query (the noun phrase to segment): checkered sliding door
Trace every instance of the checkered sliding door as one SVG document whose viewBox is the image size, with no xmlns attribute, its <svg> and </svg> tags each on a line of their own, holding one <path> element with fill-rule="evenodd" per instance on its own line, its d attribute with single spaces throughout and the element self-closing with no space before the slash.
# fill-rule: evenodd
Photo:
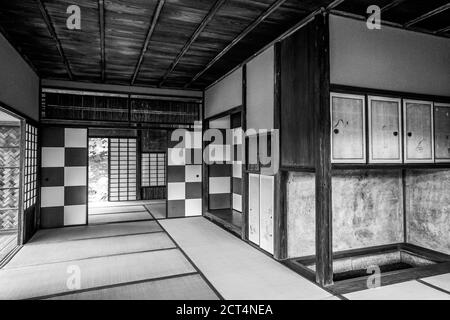
<svg viewBox="0 0 450 320">
<path fill-rule="evenodd" d="M 87 176 L 88 154 L 87 129 L 78 129 L 54 127 L 42 128 L 42 159 L 41 206 L 41 228 L 51 228 L 78 225 L 83 225 L 87 223 Z"/>
<path fill-rule="evenodd" d="M 233 150 L 232 173 L 232 209 L 242 213 L 242 187 L 243 155 L 243 133 L 242 128 L 232 129 L 232 144 Z"/>
<path fill-rule="evenodd" d="M 202 211 L 202 131 L 187 131 L 182 144 L 169 140 L 167 176 L 167 210 L 168 218 L 196 216 L 202 216 Z"/>
<path fill-rule="evenodd" d="M 137 138 L 111 138 L 109 141 L 109 155 L 110 159 L 109 168 L 109 201 L 113 202 L 120 201 L 132 201 L 137 200 Z"/>
<path fill-rule="evenodd" d="M 223 143 L 221 144 L 214 142 L 208 145 L 209 164 L 209 210 L 230 209 L 232 204 L 231 189 L 232 164 L 231 145 L 226 144 L 229 138 L 230 130 L 228 129 L 216 129 L 222 131 Z"/>
</svg>

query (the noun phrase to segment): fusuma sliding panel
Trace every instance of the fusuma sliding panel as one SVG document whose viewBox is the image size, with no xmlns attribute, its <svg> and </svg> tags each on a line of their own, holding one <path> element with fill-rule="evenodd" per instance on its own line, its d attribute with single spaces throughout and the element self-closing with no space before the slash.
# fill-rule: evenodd
<svg viewBox="0 0 450 320">
<path fill-rule="evenodd" d="M 248 212 L 249 218 L 249 240 L 254 243 L 258 245 L 260 244 L 260 175 L 256 174 L 249 174 L 249 188 L 248 192 L 249 214 Z"/>
<path fill-rule="evenodd" d="M 243 155 L 243 151 L 242 147 L 243 139 L 243 133 L 242 128 L 232 129 L 233 142 L 232 143 L 233 150 L 232 173 L 232 209 L 242 213 L 242 177 L 243 161 L 242 163 Z"/>
<path fill-rule="evenodd" d="M 430 163 L 434 162 L 434 144 L 433 121 L 433 103 L 431 102 L 410 100 L 404 100 L 404 129 L 405 163 Z"/>
<path fill-rule="evenodd" d="M 41 186 L 41 228 L 52 228 L 65 226 L 82 225 L 87 224 L 87 177 L 88 155 L 87 129 L 78 129 L 55 127 L 47 127 L 42 129 L 42 168 L 41 173 L 42 177 Z"/>
<path fill-rule="evenodd" d="M 137 139 L 133 138 L 111 138 L 109 141 L 109 153 L 110 157 L 109 172 L 109 201 L 132 201 L 137 200 Z"/>
<path fill-rule="evenodd" d="M 269 253 L 274 254 L 274 177 L 261 175 L 260 178 L 260 247 Z"/>
<path fill-rule="evenodd" d="M 401 144 L 401 100 L 390 98 L 369 96 L 369 163 L 403 163 Z"/>
<path fill-rule="evenodd" d="M 365 116 L 365 96 L 331 93 L 331 117 L 332 121 L 331 136 L 331 143 L 332 153 L 331 158 L 333 163 L 366 163 Z"/>
<path fill-rule="evenodd" d="M 435 104 L 435 142 L 435 158 L 436 162 L 450 162 L 450 104 Z"/>
<path fill-rule="evenodd" d="M 192 132 L 187 130 L 184 135 L 182 144 L 176 141 L 169 141 L 168 157 L 167 161 L 168 165 L 167 170 L 167 213 L 169 218 L 196 216 L 202 216 L 202 135 L 201 131 Z"/>
</svg>

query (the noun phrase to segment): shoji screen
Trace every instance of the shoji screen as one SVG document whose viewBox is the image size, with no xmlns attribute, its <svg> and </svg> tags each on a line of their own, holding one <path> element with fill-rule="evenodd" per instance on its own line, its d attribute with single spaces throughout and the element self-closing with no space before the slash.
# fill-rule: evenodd
<svg viewBox="0 0 450 320">
<path fill-rule="evenodd" d="M 25 167 L 25 178 L 24 201 L 24 211 L 36 204 L 37 194 L 37 139 L 38 135 L 37 128 L 29 124 L 26 124 L 26 144 Z"/>
<path fill-rule="evenodd" d="M 141 187 L 166 187 L 166 153 L 142 153 L 141 166 Z"/>
<path fill-rule="evenodd" d="M 109 153 L 110 157 L 109 174 L 109 201 L 130 201 L 137 200 L 137 138 L 109 138 Z"/>
</svg>

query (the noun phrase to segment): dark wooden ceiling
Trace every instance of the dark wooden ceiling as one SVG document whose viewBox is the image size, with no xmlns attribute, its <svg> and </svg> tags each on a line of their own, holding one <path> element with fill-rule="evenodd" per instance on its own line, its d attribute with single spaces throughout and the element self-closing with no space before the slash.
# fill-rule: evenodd
<svg viewBox="0 0 450 320">
<path fill-rule="evenodd" d="M 349 0 L 342 1 L 324 0 L 22 0 L 18 1 L 0 0 L 0 30 L 33 67 L 42 78 L 143 86 L 203 89 L 265 46 L 313 12 L 322 7 L 327 7 L 337 14 L 365 18 L 368 5 L 379 5 L 383 10 L 382 19 L 395 26 L 450 37 L 450 3 L 446 0 Z M 82 18 L 81 30 L 68 30 L 66 26 L 67 7 L 73 4 L 80 5 Z"/>
</svg>

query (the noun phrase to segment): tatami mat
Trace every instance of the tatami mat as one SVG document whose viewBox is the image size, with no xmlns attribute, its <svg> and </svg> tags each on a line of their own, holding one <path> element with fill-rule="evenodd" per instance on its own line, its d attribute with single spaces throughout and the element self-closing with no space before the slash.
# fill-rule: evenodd
<svg viewBox="0 0 450 320">
<path fill-rule="evenodd" d="M 356 292 L 344 295 L 347 298 L 351 300 L 450 300 L 450 295 L 448 294 L 432 288 L 416 281 L 411 281 L 383 287 Z"/>
<path fill-rule="evenodd" d="M 218 297 L 202 278 L 198 275 L 192 275 L 148 282 L 117 287 L 66 295 L 53 298 L 55 300 L 218 300 Z"/>
<path fill-rule="evenodd" d="M 165 220 L 161 220 L 160 223 L 192 260 L 216 289 L 225 299 L 240 300 L 264 300 L 271 299 L 275 300 L 284 299 L 288 300 L 307 299 L 324 299 L 332 295 L 254 248 L 203 218 L 196 218 Z"/>
<path fill-rule="evenodd" d="M 148 234 L 121 236 L 110 238 L 103 238 L 63 242 L 29 245 L 24 246 L 19 252 L 4 268 L 8 269 L 43 264 L 48 264 L 58 262 L 96 257 L 126 253 L 165 249 L 175 247 L 175 245 L 165 233 Z"/>
<path fill-rule="evenodd" d="M 144 211 L 124 213 L 107 214 L 89 215 L 89 224 L 97 224 L 114 223 L 119 222 L 136 221 L 151 220 L 153 219 L 149 213 L 145 209 Z"/>
<path fill-rule="evenodd" d="M 166 204 L 164 203 L 158 203 L 156 204 L 152 204 L 144 206 L 150 211 L 150 212 L 154 218 L 160 220 L 160 219 L 164 219 L 167 217 L 166 210 Z"/>
<path fill-rule="evenodd" d="M 126 283 L 172 276 L 181 274 L 192 273 L 196 271 L 178 249 L 161 251 L 131 254 L 98 258 L 30 267 L 16 269 L 0 270 L 0 299 L 20 299 L 33 298 L 63 293 L 70 293 L 67 284 L 70 275 L 68 267 L 75 266 L 80 269 L 81 289 L 85 289 Z"/>
<path fill-rule="evenodd" d="M 140 205 L 138 206 L 126 206 L 112 207 L 108 207 L 90 208 L 89 211 L 89 215 L 108 214 L 121 213 L 140 212 L 145 211 L 145 210 L 144 206 Z"/>
<path fill-rule="evenodd" d="M 64 228 L 41 230 L 38 231 L 27 245 L 40 244 L 51 242 L 56 242 L 78 240 L 94 238 L 111 237 L 130 234 L 137 234 L 163 231 L 156 221 L 140 221 L 138 222 L 133 222 L 112 224 L 84 226 L 80 227 Z"/>
<path fill-rule="evenodd" d="M 421 280 L 442 289 L 448 291 L 450 294 L 450 274 L 444 274 L 442 275 L 436 276 L 423 279 Z"/>
</svg>

